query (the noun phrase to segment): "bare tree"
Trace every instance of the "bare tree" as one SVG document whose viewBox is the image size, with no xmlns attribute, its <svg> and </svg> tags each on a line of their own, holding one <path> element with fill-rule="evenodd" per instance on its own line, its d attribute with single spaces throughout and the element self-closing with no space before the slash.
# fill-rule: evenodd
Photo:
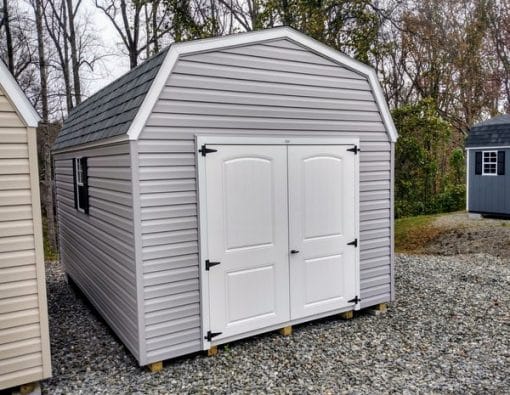
<svg viewBox="0 0 510 395">
<path fill-rule="evenodd" d="M 127 50 L 130 62 L 130 68 L 136 67 L 138 63 L 138 57 L 143 48 L 140 48 L 139 40 L 141 33 L 141 23 L 140 23 L 142 8 L 142 1 L 136 1 L 129 3 L 125 0 L 95 0 L 95 4 L 98 9 L 102 10 L 109 19 L 120 37 Z"/>
<path fill-rule="evenodd" d="M 3 15 L 0 26 L 4 25 L 6 39 L 7 55 L 7 63 L 9 70 L 13 75 L 15 71 L 14 64 L 14 54 L 12 40 L 12 36 L 10 26 L 10 20 L 8 0 L 3 0 Z"/>
<path fill-rule="evenodd" d="M 48 122 L 49 115 L 48 102 L 47 68 L 46 64 L 45 47 L 45 40 L 43 28 L 43 7 L 42 0 L 34 0 L 32 4 L 34 10 L 35 16 L 37 37 L 38 57 L 40 88 L 40 93 L 42 112 L 42 119 L 44 123 Z"/>
<path fill-rule="evenodd" d="M 41 104 L 42 110 L 42 121 L 38 129 L 38 133 L 42 135 L 42 145 L 40 149 L 44 175 L 41 183 L 42 191 L 41 200 L 46 216 L 46 237 L 53 251 L 57 250 L 55 214 L 54 210 L 53 191 L 52 166 L 51 144 L 54 142 L 50 140 L 49 131 L 48 85 L 47 82 L 47 70 L 45 48 L 45 40 L 43 26 L 43 0 L 34 0 L 33 5 L 35 17 L 37 36 L 38 56 Z"/>
<path fill-rule="evenodd" d="M 53 0 L 48 0 L 47 3 L 48 6 L 44 15 L 46 30 L 53 43 L 57 57 L 57 59 L 53 60 L 53 67 L 60 71 L 64 86 L 64 93 L 67 111 L 70 111 L 74 107 L 69 66 L 69 49 L 68 42 L 66 38 L 66 30 L 67 8 L 64 2 L 57 3 Z"/>
<path fill-rule="evenodd" d="M 74 95 L 76 104 L 80 104 L 82 99 L 81 89 L 80 74 L 80 65 L 77 44 L 75 29 L 75 22 L 77 13 L 79 8 L 81 4 L 81 0 L 77 0 L 76 5 L 73 5 L 73 0 L 66 0 L 67 10 L 68 35 L 67 38 L 69 42 L 71 51 L 72 69 L 73 77 Z"/>
<path fill-rule="evenodd" d="M 490 0 L 487 6 L 492 46 L 495 52 L 498 62 L 498 79 L 494 82 L 499 82 L 502 88 L 505 102 L 503 106 L 506 111 L 510 113 L 510 3 L 503 1 Z"/>
</svg>

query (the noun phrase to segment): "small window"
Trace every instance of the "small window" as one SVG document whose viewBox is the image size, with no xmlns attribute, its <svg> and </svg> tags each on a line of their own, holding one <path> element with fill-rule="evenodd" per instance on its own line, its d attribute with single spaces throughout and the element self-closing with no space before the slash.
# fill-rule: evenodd
<svg viewBox="0 0 510 395">
<path fill-rule="evenodd" d="M 498 156 L 497 151 L 483 151 L 483 161 L 482 165 L 483 171 L 483 175 L 497 175 Z"/>
<path fill-rule="evenodd" d="M 88 214 L 89 212 L 88 179 L 87 158 L 83 157 L 73 159 L 73 167 L 74 189 L 74 198 L 75 208 L 83 213 Z"/>
</svg>

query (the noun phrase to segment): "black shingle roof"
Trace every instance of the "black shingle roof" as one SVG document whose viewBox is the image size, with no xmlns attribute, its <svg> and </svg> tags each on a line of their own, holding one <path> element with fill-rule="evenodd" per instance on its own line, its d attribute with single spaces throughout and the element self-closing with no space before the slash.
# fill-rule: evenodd
<svg viewBox="0 0 510 395">
<path fill-rule="evenodd" d="M 482 147 L 510 145 L 510 114 L 497 116 L 488 120 L 477 124 L 471 127 L 468 136 L 466 143 L 466 147 Z"/>
<path fill-rule="evenodd" d="M 127 73 L 102 89 L 73 109 L 68 115 L 52 149 L 60 149 L 124 134 L 127 132 L 139 109 L 163 61 L 168 50 L 167 48 Z"/>
</svg>

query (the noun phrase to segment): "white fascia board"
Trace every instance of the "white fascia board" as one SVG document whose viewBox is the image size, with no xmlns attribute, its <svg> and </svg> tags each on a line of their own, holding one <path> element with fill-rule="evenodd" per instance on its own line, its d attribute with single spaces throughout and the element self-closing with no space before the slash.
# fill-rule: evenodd
<svg viewBox="0 0 510 395">
<path fill-rule="evenodd" d="M 41 118 L 28 99 L 4 63 L 0 59 L 0 85 L 3 89 L 5 93 L 15 107 L 16 110 L 21 117 L 26 126 L 36 128 Z"/>
<path fill-rule="evenodd" d="M 466 147 L 465 150 L 490 150 L 505 149 L 509 149 L 510 147 L 509 145 L 505 145 L 501 146 L 492 146 L 474 147 Z"/>
<path fill-rule="evenodd" d="M 172 44 L 140 108 L 127 133 L 130 140 L 137 140 L 160 94 L 180 55 L 202 52 L 233 46 L 237 46 L 279 39 L 290 39 L 316 53 L 357 72 L 367 77 L 370 85 L 375 95 L 375 98 L 389 136 L 392 142 L 396 142 L 398 135 L 386 102 L 376 73 L 374 69 L 289 27 L 280 27 L 270 29 L 220 37 Z"/>
</svg>

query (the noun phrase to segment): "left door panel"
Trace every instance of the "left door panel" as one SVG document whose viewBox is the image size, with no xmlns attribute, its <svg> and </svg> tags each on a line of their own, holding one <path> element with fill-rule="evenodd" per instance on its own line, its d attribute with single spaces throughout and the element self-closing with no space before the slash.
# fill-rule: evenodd
<svg viewBox="0 0 510 395">
<path fill-rule="evenodd" d="M 206 147 L 218 150 L 205 158 L 207 237 L 207 255 L 202 258 L 220 264 L 211 267 L 208 273 L 210 330 L 222 333 L 213 340 L 219 340 L 288 321 L 290 317 L 289 306 L 288 226 L 287 171 L 287 148 L 283 146 L 245 145 L 210 145 Z"/>
</svg>

